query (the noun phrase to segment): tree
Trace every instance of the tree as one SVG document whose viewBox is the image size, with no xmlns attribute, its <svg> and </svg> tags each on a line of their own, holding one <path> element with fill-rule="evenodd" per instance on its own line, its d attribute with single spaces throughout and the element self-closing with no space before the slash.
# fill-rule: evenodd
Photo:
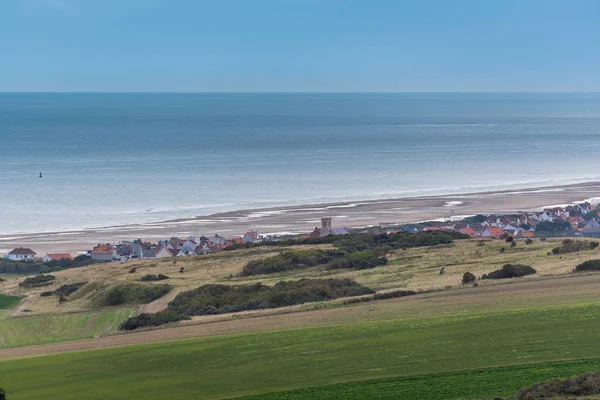
<svg viewBox="0 0 600 400">
<path fill-rule="evenodd" d="M 475 282 L 476 279 L 475 275 L 469 272 L 465 272 L 462 279 L 462 284 L 469 284 Z"/>
<path fill-rule="evenodd" d="M 0 400 L 6 400 L 6 394 L 5 390 L 0 387 Z"/>
<path fill-rule="evenodd" d="M 521 228 L 527 231 L 531 230 L 531 225 L 530 225 L 526 223 L 520 225 Z"/>
</svg>

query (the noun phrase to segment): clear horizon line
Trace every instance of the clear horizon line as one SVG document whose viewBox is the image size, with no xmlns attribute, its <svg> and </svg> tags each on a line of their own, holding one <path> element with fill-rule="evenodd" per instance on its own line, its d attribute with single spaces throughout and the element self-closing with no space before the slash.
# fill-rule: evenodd
<svg viewBox="0 0 600 400">
<path fill-rule="evenodd" d="M 600 94 L 600 91 L 0 91 L 0 94 Z"/>
</svg>

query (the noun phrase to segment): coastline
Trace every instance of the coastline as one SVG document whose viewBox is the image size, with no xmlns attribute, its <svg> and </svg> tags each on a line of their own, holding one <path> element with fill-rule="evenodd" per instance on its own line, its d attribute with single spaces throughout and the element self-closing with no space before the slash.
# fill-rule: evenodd
<svg viewBox="0 0 600 400">
<path fill-rule="evenodd" d="M 139 238 L 154 241 L 175 236 L 205 235 L 209 236 L 217 233 L 226 237 L 239 236 L 250 230 L 257 230 L 262 234 L 307 233 L 320 224 L 320 218 L 324 216 L 332 217 L 332 226 L 354 228 L 389 223 L 407 223 L 453 217 L 458 218 L 474 214 L 507 213 L 535 210 L 550 206 L 579 202 L 600 196 L 600 181 L 583 183 L 491 191 L 375 200 L 337 202 L 239 210 L 194 217 L 174 219 L 158 222 L 53 232 L 14 234 L 0 234 L 0 253 L 20 246 L 30 247 L 39 254 L 55 251 L 64 251 L 74 253 L 86 250 L 101 242 L 114 242 Z"/>
</svg>

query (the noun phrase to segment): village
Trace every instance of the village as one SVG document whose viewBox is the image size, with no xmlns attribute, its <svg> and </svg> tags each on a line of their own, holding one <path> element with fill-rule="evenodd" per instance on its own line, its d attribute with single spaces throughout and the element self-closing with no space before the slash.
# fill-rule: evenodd
<svg viewBox="0 0 600 400">
<path fill-rule="evenodd" d="M 305 239 L 323 237 L 331 235 L 348 235 L 352 233 L 362 233 L 376 235 L 404 232 L 413 233 L 442 230 L 459 232 L 473 238 L 496 239 L 509 237 L 518 238 L 527 238 L 551 236 L 600 236 L 600 205 L 595 206 L 587 202 L 577 204 L 548 208 L 535 212 L 526 212 L 504 215 L 475 215 L 456 220 L 449 219 L 408 224 L 388 222 L 369 227 L 353 229 L 341 227 L 332 227 L 332 221 L 330 217 L 321 218 L 321 225 L 308 234 L 288 235 L 262 235 L 256 231 L 252 230 L 234 238 L 226 238 L 217 234 L 213 236 L 188 236 L 184 238 L 174 237 L 154 243 L 138 239 L 116 243 L 100 243 L 84 254 L 96 262 L 123 262 L 133 260 L 194 256 L 220 252 L 229 248 L 235 248 L 262 242 L 273 242 L 291 239 Z M 72 254 L 64 252 L 49 253 L 41 257 L 30 248 L 19 247 L 5 254 L 2 258 L 13 261 L 40 261 L 46 263 L 74 260 Z"/>
</svg>

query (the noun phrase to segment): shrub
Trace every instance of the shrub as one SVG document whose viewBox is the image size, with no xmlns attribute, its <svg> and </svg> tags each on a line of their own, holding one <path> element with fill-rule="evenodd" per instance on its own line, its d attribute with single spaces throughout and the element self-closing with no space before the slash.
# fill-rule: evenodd
<svg viewBox="0 0 600 400">
<path fill-rule="evenodd" d="M 526 387 L 519 390 L 514 397 L 515 400 L 532 400 L 541 399 L 568 398 L 586 396 L 590 396 L 600 394 L 600 372 L 592 372 L 569 378 L 554 378 L 542 383 L 530 387 Z"/>
<path fill-rule="evenodd" d="M 260 283 L 241 285 L 232 285 L 210 284 L 204 285 L 196 289 L 178 294 L 176 298 L 169 303 L 167 310 L 184 315 L 204 315 L 228 313 L 248 310 L 283 307 L 310 302 L 330 300 L 334 298 L 364 295 L 374 293 L 371 289 L 364 287 L 349 279 L 302 279 L 298 281 L 281 281 L 272 286 L 267 286 Z"/>
<path fill-rule="evenodd" d="M 563 233 L 571 230 L 571 227 L 568 221 L 558 221 L 552 222 L 548 221 L 544 221 L 536 224 L 535 232 L 538 232 L 554 234 Z"/>
<path fill-rule="evenodd" d="M 481 279 L 504 279 L 520 277 L 535 274 L 537 271 L 533 268 L 529 266 L 517 264 L 506 264 L 500 269 L 492 272 L 488 274 L 484 274 Z"/>
<path fill-rule="evenodd" d="M 130 273 L 136 273 L 137 271 L 137 267 L 134 267 L 130 269 L 129 272 Z"/>
<path fill-rule="evenodd" d="M 507 235 L 507 238 L 506 236 L 505 240 L 507 243 L 512 243 L 514 241 L 514 237 L 509 235 Z"/>
<path fill-rule="evenodd" d="M 470 272 L 466 272 L 463 274 L 462 283 L 463 284 L 469 284 L 475 282 L 476 278 L 475 275 Z"/>
<path fill-rule="evenodd" d="M 541 239 L 540 237 L 540 241 L 544 242 L 548 240 L 547 239 L 546 237 L 542 237 Z"/>
<path fill-rule="evenodd" d="M 116 306 L 126 304 L 147 304 L 165 295 L 172 289 L 171 286 L 165 285 L 152 285 L 130 284 L 124 284 L 111 288 L 99 302 L 99 306 Z"/>
<path fill-rule="evenodd" d="M 565 239 L 560 247 L 556 247 L 552 249 L 552 254 L 564 254 L 596 249 L 598 247 L 599 243 L 595 241 L 588 241 L 580 240 L 578 241 L 570 239 Z"/>
<path fill-rule="evenodd" d="M 76 283 L 64 285 L 60 287 L 53 292 L 54 295 L 63 296 L 67 296 L 75 292 L 88 283 L 86 282 L 79 282 L 77 283 Z"/>
<path fill-rule="evenodd" d="M 4 389 L 0 388 L 0 400 L 6 400 L 6 393 Z"/>
<path fill-rule="evenodd" d="M 588 260 L 576 266 L 574 270 L 575 272 L 592 271 L 600 271 L 600 260 Z"/>
<path fill-rule="evenodd" d="M 134 330 L 139 328 L 157 326 L 169 323 L 177 322 L 183 320 L 189 320 L 190 317 L 172 312 L 168 311 L 162 311 L 154 314 L 143 313 L 135 317 L 130 318 L 122 323 L 120 326 L 120 330 Z"/>
<path fill-rule="evenodd" d="M 359 251 L 351 253 L 343 258 L 332 261 L 326 264 L 326 268 L 331 270 L 336 269 L 358 269 L 358 270 L 375 268 L 375 267 L 388 264 L 388 259 L 385 257 L 379 257 L 372 251 L 367 250 L 363 251 Z"/>
<path fill-rule="evenodd" d="M 505 252 L 505 248 L 503 247 L 499 249 L 500 254 L 501 253 L 504 253 Z"/>
<path fill-rule="evenodd" d="M 23 282 L 19 283 L 19 286 L 22 287 L 30 288 L 34 287 L 47 285 L 51 283 L 55 278 L 55 276 L 53 275 L 37 275 L 35 276 L 26 278 Z"/>
<path fill-rule="evenodd" d="M 40 295 L 42 297 L 48 297 L 53 295 L 54 293 L 51 291 L 43 291 L 45 292 L 41 292 Z"/>
<path fill-rule="evenodd" d="M 165 275 L 161 274 L 156 275 L 150 274 L 148 274 L 140 278 L 140 281 L 147 282 L 153 281 L 157 281 L 169 279 L 169 277 Z"/>
<path fill-rule="evenodd" d="M 510 246 L 512 247 L 516 247 L 517 245 L 516 240 L 515 242 L 514 240 L 510 242 Z"/>
<path fill-rule="evenodd" d="M 528 238 L 524 240 L 524 243 L 528 245 L 534 242 L 533 241 L 533 240 L 529 238 Z"/>
</svg>

